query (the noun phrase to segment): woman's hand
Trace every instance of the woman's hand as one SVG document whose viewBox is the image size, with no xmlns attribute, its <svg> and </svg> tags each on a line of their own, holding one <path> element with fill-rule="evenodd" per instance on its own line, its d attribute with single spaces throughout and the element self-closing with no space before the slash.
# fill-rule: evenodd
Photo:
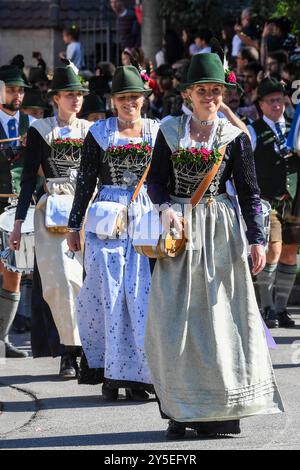
<svg viewBox="0 0 300 470">
<path fill-rule="evenodd" d="M 9 241 L 8 239 L 10 249 L 14 251 L 19 251 L 20 247 L 21 237 L 21 231 L 22 221 L 15 221 L 14 226 L 14 228 L 9 237 Z"/>
<path fill-rule="evenodd" d="M 265 23 L 264 28 L 262 34 L 262 38 L 266 38 L 271 34 L 272 30 L 272 24 L 268 23 Z"/>
<path fill-rule="evenodd" d="M 182 218 L 170 207 L 162 212 L 161 215 L 161 221 L 164 229 L 169 232 L 170 228 L 174 228 L 175 230 L 181 234 L 183 229 Z"/>
<path fill-rule="evenodd" d="M 253 265 L 252 269 L 252 273 L 254 276 L 258 274 L 264 269 L 266 262 L 266 255 L 264 247 L 261 245 L 252 245 L 251 247 L 251 251 L 252 265 Z"/>
<path fill-rule="evenodd" d="M 81 249 L 80 233 L 79 231 L 75 231 L 73 232 L 69 232 L 67 236 L 67 241 L 70 251 L 75 252 L 80 251 Z"/>
</svg>

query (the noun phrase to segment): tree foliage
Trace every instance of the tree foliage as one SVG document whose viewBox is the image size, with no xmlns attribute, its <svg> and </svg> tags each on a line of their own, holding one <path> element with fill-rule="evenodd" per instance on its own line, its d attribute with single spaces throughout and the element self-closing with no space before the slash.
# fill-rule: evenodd
<svg viewBox="0 0 300 470">
<path fill-rule="evenodd" d="M 225 14 L 224 3 L 222 0 L 162 0 L 161 5 L 161 14 L 168 22 L 179 29 L 186 28 L 190 30 L 196 30 L 203 26 L 208 27 L 215 31 L 220 30 L 222 26 L 222 22 Z"/>
<path fill-rule="evenodd" d="M 291 22 L 293 26 L 293 31 L 299 31 L 300 29 L 299 0 L 253 0 L 253 8 L 256 14 L 258 21 L 262 24 L 264 20 L 269 19 L 283 17 L 287 17 Z"/>
<path fill-rule="evenodd" d="M 220 0 L 161 0 L 161 14 L 170 24 L 179 29 L 186 28 L 192 30 L 196 30 L 203 26 L 209 27 L 216 32 L 222 29 L 223 21 L 236 20 L 243 9 L 249 6 L 253 8 L 256 18 L 257 24 L 262 27 L 265 20 L 274 17 L 288 16 L 293 25 L 293 30 L 300 30 L 300 25 L 299 0 L 232 0 L 228 2 Z"/>
</svg>

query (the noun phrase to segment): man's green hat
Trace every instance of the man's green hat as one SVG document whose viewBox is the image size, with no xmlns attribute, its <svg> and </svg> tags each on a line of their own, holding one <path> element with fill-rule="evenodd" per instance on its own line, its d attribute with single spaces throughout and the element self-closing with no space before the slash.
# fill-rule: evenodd
<svg viewBox="0 0 300 470">
<path fill-rule="evenodd" d="M 48 96 L 51 96 L 61 91 L 77 91 L 87 93 L 90 91 L 82 86 L 79 76 L 75 72 L 71 66 L 65 67 L 57 67 L 54 71 L 53 78 L 51 84 L 51 88 L 48 92 Z"/>
<path fill-rule="evenodd" d="M 91 93 L 85 96 L 81 112 L 81 117 L 84 118 L 88 117 L 89 114 L 98 113 L 104 113 L 106 112 L 105 105 L 102 99 L 97 95 L 93 93 Z"/>
<path fill-rule="evenodd" d="M 284 85 L 275 78 L 271 77 L 267 77 L 262 80 L 258 86 L 257 92 L 259 101 L 267 95 L 274 93 L 281 93 L 285 94 L 286 93 Z"/>
<path fill-rule="evenodd" d="M 40 90 L 34 89 L 29 89 L 31 90 L 26 90 L 22 104 L 22 108 L 43 109 L 45 110 L 48 109 L 47 103 L 43 100 Z"/>
<path fill-rule="evenodd" d="M 236 79 L 234 73 L 231 72 L 230 74 L 232 81 L 226 81 L 226 78 L 224 68 L 219 56 L 215 53 L 205 53 L 201 54 L 197 54 L 193 56 L 188 70 L 187 77 L 187 82 L 180 85 L 178 87 L 182 92 L 193 85 L 205 83 L 213 83 L 222 84 L 229 88 L 236 87 Z"/>
<path fill-rule="evenodd" d="M 112 84 L 111 94 L 116 94 L 134 92 L 144 93 L 148 96 L 151 96 L 152 90 L 146 87 L 137 68 L 133 66 L 122 66 L 118 67 L 113 77 Z"/>
<path fill-rule="evenodd" d="M 16 87 L 31 88 L 25 81 L 20 70 L 16 67 L 11 65 L 5 65 L 1 67 L 0 68 L 0 80 L 4 82 L 7 87 Z"/>
</svg>

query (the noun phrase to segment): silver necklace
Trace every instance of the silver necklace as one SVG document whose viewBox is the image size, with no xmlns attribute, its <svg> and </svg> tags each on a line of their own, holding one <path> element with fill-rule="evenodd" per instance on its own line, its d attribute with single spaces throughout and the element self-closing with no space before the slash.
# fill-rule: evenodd
<svg viewBox="0 0 300 470">
<path fill-rule="evenodd" d="M 121 118 L 117 117 L 118 121 L 123 124 L 126 125 L 131 125 L 136 123 L 142 120 L 142 118 L 140 117 L 135 120 L 130 121 L 122 120 Z"/>
<path fill-rule="evenodd" d="M 58 116 L 57 118 L 57 122 L 58 120 L 59 127 L 71 127 L 75 122 L 77 126 L 78 128 L 78 121 L 76 117 L 71 121 L 65 121 L 61 119 Z"/>
<path fill-rule="evenodd" d="M 216 120 L 201 120 L 196 117 L 197 116 L 192 115 L 192 119 L 199 124 L 199 125 L 204 127 L 213 125 L 215 121 Z"/>
</svg>

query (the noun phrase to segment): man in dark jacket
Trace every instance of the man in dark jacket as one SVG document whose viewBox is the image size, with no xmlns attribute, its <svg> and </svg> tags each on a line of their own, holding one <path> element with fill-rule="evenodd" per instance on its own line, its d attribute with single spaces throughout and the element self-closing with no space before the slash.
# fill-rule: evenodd
<svg viewBox="0 0 300 470">
<path fill-rule="evenodd" d="M 295 282 L 297 267 L 296 259 L 300 236 L 297 224 L 295 222 L 299 216 L 296 202 L 299 197 L 300 158 L 288 150 L 286 138 L 290 128 L 291 123 L 284 115 L 285 105 L 284 86 L 274 78 L 265 78 L 258 87 L 258 93 L 259 105 L 263 114 L 261 118 L 254 122 L 249 128 L 256 166 L 257 178 L 261 193 L 261 197 L 269 202 L 272 208 L 271 217 L 270 239 L 267 255 L 267 263 L 264 269 L 257 277 L 257 281 L 261 299 L 262 313 L 267 325 L 271 328 L 278 327 L 294 327 L 295 323 L 290 317 L 287 307 L 289 296 Z"/>
<path fill-rule="evenodd" d="M 141 35 L 140 26 L 135 15 L 134 11 L 126 8 L 121 0 L 110 0 L 110 4 L 112 9 L 117 16 L 117 31 L 121 48 L 123 51 L 127 46 L 128 48 L 135 47 L 140 47 L 141 43 Z"/>
<path fill-rule="evenodd" d="M 27 84 L 24 80 L 20 71 L 13 66 L 8 65 L 0 67 L 0 80 L 5 83 L 5 103 L 0 105 L 0 213 L 4 212 L 5 208 L 10 204 L 9 199 L 17 196 L 20 191 L 21 174 L 23 167 L 23 157 L 22 152 L 17 151 L 20 145 L 16 139 L 24 136 L 27 132 L 29 125 L 34 119 L 24 114 L 20 111 L 22 104 L 25 89 L 29 88 Z M 2 285 L 0 289 L 0 343 L 4 345 L 4 353 L 7 358 L 17 358 L 26 357 L 27 353 L 19 350 L 9 343 L 8 334 L 18 308 L 20 297 L 20 288 L 21 274 L 8 271 L 0 262 L 0 270 L 2 273 Z M 6 142 L 7 138 L 11 141 Z"/>
</svg>

